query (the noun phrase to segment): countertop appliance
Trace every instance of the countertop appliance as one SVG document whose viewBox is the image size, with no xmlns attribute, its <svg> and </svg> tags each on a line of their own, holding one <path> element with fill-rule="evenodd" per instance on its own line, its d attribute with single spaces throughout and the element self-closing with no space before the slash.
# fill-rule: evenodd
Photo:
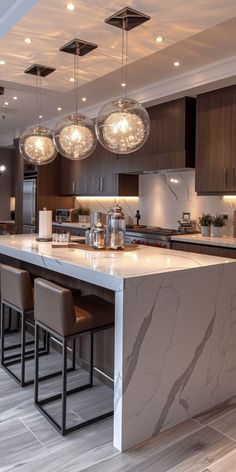
<svg viewBox="0 0 236 472">
<path fill-rule="evenodd" d="M 128 227 L 126 230 L 125 242 L 129 244 L 138 244 L 164 248 L 171 248 L 171 235 L 183 234 L 175 229 L 170 229 L 158 227 L 146 226 L 139 227 L 135 227 Z"/>
<path fill-rule="evenodd" d="M 23 182 L 23 233 L 27 234 L 36 233 L 36 199 L 37 179 L 35 178 L 25 178 Z"/>
<path fill-rule="evenodd" d="M 62 223 L 63 222 L 73 222 L 77 221 L 75 213 L 75 209 L 56 209 L 55 212 L 55 218 L 56 222 Z"/>
</svg>

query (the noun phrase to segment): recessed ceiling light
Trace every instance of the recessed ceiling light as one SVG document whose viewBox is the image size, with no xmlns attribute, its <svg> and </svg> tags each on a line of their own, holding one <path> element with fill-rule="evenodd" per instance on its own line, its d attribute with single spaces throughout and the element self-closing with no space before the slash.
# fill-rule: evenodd
<svg viewBox="0 0 236 472">
<path fill-rule="evenodd" d="M 83 97 L 82 100 L 84 102 L 86 102 L 87 98 L 86 100 L 86 97 Z"/>
<path fill-rule="evenodd" d="M 27 37 L 24 39 L 24 41 L 26 44 L 30 44 L 32 42 L 31 38 Z"/>
<path fill-rule="evenodd" d="M 70 2 L 66 4 L 66 8 L 67 10 L 72 11 L 75 9 L 75 5 L 71 2 Z"/>
<path fill-rule="evenodd" d="M 74 78 L 72 77 L 68 80 L 70 80 L 70 82 L 74 82 Z"/>
<path fill-rule="evenodd" d="M 4 102 L 5 107 L 6 106 L 10 103 L 6 101 L 7 102 Z"/>
<path fill-rule="evenodd" d="M 16 96 L 13 97 L 14 100 L 18 100 L 18 97 Z"/>
<path fill-rule="evenodd" d="M 42 117 L 44 116 L 40 114 L 38 117 L 40 119 L 44 118 Z"/>
<path fill-rule="evenodd" d="M 57 107 L 57 110 L 60 111 L 63 109 L 61 107 Z"/>
<path fill-rule="evenodd" d="M 165 39 L 161 36 L 157 36 L 155 39 L 156 42 L 159 43 L 163 42 L 164 40 Z"/>
<path fill-rule="evenodd" d="M 0 60 L 0 65 L 5 65 L 5 61 L 4 60 Z"/>
<path fill-rule="evenodd" d="M 124 83 L 123 81 L 121 84 L 122 87 L 125 87 L 126 85 L 125 81 Z"/>
<path fill-rule="evenodd" d="M 179 61 L 175 61 L 174 64 L 175 67 L 179 67 L 180 66 L 180 62 Z"/>
</svg>

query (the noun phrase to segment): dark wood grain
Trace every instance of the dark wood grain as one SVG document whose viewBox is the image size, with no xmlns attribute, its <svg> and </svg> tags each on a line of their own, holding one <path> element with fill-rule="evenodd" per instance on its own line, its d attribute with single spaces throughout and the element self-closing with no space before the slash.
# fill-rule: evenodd
<svg viewBox="0 0 236 472">
<path fill-rule="evenodd" d="M 188 97 L 183 98 L 171 101 L 148 108 L 151 124 L 150 134 L 145 144 L 139 150 L 128 156 L 118 156 L 118 172 L 134 172 L 141 173 L 147 171 L 192 167 L 195 165 L 194 159 L 195 143 L 195 99 Z"/>
<path fill-rule="evenodd" d="M 206 254 L 214 256 L 236 259 L 236 249 L 217 246 L 199 244 L 195 243 L 180 242 L 176 241 L 172 241 L 171 246 L 172 249 L 177 250 L 190 252 L 202 254 Z"/>
<path fill-rule="evenodd" d="M 229 87 L 197 96 L 197 113 L 196 136 L 196 190 L 199 195 L 216 194 L 227 194 L 236 191 L 236 176 L 235 172 L 236 164 L 236 146 L 235 131 L 233 123 L 236 124 L 236 96 L 235 87 Z"/>
</svg>

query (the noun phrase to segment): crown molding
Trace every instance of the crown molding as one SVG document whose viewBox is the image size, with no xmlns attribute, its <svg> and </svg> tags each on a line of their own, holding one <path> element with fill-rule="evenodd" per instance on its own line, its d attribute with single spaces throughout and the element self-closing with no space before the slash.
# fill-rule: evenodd
<svg viewBox="0 0 236 472">
<path fill-rule="evenodd" d="M 38 3 L 38 0 L 16 0 L 14 4 L 5 12 L 0 19 L 0 37 L 4 36 L 10 29 L 13 26 L 24 16 L 25 16 L 28 11 L 37 3 Z"/>
</svg>

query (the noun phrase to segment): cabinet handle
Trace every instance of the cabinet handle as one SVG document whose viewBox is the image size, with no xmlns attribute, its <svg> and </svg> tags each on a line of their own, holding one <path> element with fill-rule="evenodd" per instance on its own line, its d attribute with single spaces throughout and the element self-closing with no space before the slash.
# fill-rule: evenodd
<svg viewBox="0 0 236 472">
<path fill-rule="evenodd" d="M 234 190 L 235 184 L 235 168 L 233 168 L 232 171 L 232 186 Z"/>
<path fill-rule="evenodd" d="M 100 191 L 100 178 L 97 178 L 97 191 Z"/>
<path fill-rule="evenodd" d="M 75 190 L 75 181 L 73 181 L 72 186 L 72 191 L 74 194 Z"/>
<path fill-rule="evenodd" d="M 101 191 L 104 191 L 104 178 L 101 178 Z"/>
<path fill-rule="evenodd" d="M 227 189 L 228 187 L 228 170 L 226 167 L 224 170 L 224 188 Z"/>
</svg>

